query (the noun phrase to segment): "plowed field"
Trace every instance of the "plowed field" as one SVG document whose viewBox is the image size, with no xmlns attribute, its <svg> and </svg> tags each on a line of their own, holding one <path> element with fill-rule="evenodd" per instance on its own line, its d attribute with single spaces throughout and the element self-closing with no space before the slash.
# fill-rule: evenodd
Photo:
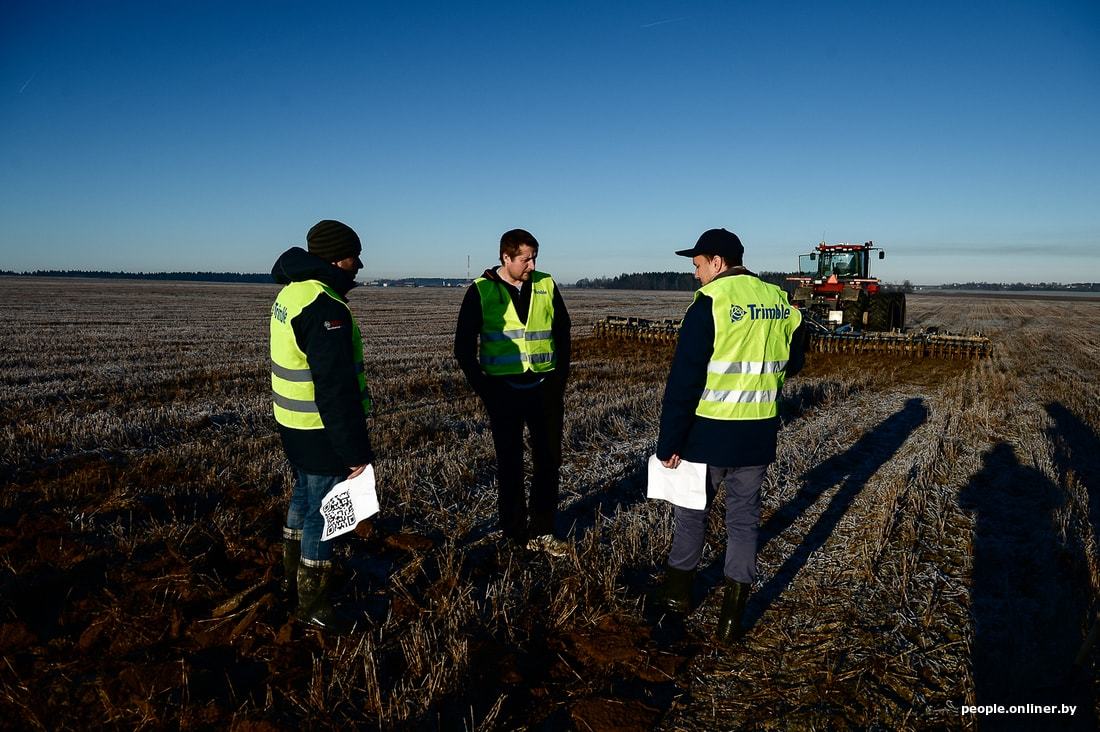
<svg viewBox="0 0 1100 732">
<path fill-rule="evenodd" d="M 567 406 L 560 530 L 574 541 L 573 557 L 521 559 L 497 550 L 492 442 L 486 416 L 451 359 L 451 343 L 461 290 L 360 289 L 350 296 L 367 344 L 368 376 L 378 408 L 371 424 L 382 511 L 340 544 L 342 604 L 361 618 L 366 629 L 337 641 L 295 625 L 277 592 L 282 521 L 291 481 L 270 416 L 266 322 L 275 286 L 3 278 L 0 293 L 6 325 L 0 370 L 0 711 L 6 724 L 29 729 L 152 728 L 271 730 L 302 728 L 517 729 L 1094 729 L 1097 723 L 1096 647 L 1073 664 L 1100 607 L 1100 302 L 910 296 L 909 320 L 955 330 L 981 330 L 995 342 L 993 359 L 970 363 L 811 355 L 806 370 L 786 385 L 779 456 L 766 477 L 759 580 L 747 610 L 751 628 L 743 642 L 723 652 L 713 642 L 724 535 L 715 511 L 693 612 L 681 624 L 653 617 L 647 608 L 672 537 L 669 506 L 645 500 L 644 460 L 653 450 L 670 347 L 598 342 L 590 336 L 592 321 L 607 314 L 678 318 L 691 294 L 565 290 L 576 346 Z M 963 705 L 1074 705 L 1075 714 L 962 714 Z"/>
</svg>

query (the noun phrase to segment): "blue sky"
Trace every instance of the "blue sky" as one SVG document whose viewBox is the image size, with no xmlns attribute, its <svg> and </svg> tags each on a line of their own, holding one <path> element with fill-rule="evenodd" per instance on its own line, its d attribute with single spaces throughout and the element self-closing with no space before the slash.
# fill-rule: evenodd
<svg viewBox="0 0 1100 732">
<path fill-rule="evenodd" d="M 1100 270 L 1100 2 L 811 3 L 655 2 L 589 3 L 64 2 L 8 0 L 0 18 L 0 269 L 80 269 L 265 271 L 320 218 L 337 218 L 356 228 L 364 242 L 365 276 L 459 276 L 494 263 L 500 233 L 515 226 L 530 229 L 542 244 L 538 265 L 562 281 L 626 272 L 691 268 L 672 251 L 689 245 L 707 228 L 725 226 L 743 237 L 748 267 L 761 270 L 791 269 L 816 241 L 874 241 L 888 252 L 876 271 L 890 281 L 1099 281 Z"/>
</svg>

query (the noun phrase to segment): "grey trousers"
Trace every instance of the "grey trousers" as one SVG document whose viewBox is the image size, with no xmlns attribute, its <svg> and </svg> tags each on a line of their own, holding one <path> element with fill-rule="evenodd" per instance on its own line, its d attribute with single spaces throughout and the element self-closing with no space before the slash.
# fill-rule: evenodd
<svg viewBox="0 0 1100 732">
<path fill-rule="evenodd" d="M 727 578 L 741 583 L 752 583 L 756 576 L 756 552 L 761 512 L 760 491 L 767 465 L 734 468 L 708 467 L 707 503 L 705 509 L 691 509 L 674 506 L 675 527 L 672 546 L 668 559 L 668 567 L 688 571 L 696 569 L 701 557 L 705 538 L 707 513 L 719 488 L 725 484 L 725 518 L 727 537 L 724 573 Z"/>
</svg>

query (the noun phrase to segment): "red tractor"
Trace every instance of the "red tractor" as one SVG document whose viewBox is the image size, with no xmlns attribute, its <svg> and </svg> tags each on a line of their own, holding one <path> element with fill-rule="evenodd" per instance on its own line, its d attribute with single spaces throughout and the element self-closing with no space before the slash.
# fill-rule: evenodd
<svg viewBox="0 0 1100 732">
<path fill-rule="evenodd" d="M 818 244 L 813 252 L 799 256 L 799 276 L 787 279 L 798 284 L 790 298 L 792 305 L 800 309 L 817 331 L 835 333 L 874 331 L 902 331 L 905 326 L 905 293 L 884 291 L 879 280 L 869 276 L 870 251 L 878 251 L 878 259 L 884 258 L 885 252 L 869 241 L 862 244 Z"/>
<path fill-rule="evenodd" d="M 861 354 L 875 352 L 887 353 L 907 358 L 986 358 L 992 354 L 992 343 L 980 334 L 967 335 L 948 333 L 929 326 L 905 330 L 906 301 L 904 292 L 885 291 L 877 278 L 868 277 L 870 252 L 877 250 L 879 259 L 884 258 L 884 252 L 869 241 L 863 244 L 819 244 L 812 253 L 800 256 L 800 276 L 787 279 L 798 284 L 790 298 L 791 304 L 800 309 L 809 327 L 809 349 L 816 352 Z M 594 324 L 593 333 L 601 338 L 645 340 L 672 343 L 677 341 L 681 320 L 652 320 L 636 317 L 607 316 Z"/>
</svg>

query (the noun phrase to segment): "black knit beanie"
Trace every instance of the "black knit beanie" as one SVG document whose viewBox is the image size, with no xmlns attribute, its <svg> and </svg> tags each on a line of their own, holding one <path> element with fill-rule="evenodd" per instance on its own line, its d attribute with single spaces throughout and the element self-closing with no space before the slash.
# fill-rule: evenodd
<svg viewBox="0 0 1100 732">
<path fill-rule="evenodd" d="M 335 262 L 351 256 L 359 256 L 362 249 L 360 240 L 356 233 L 348 226 L 339 221 L 331 220 L 321 220 L 308 231 L 307 238 L 308 252 L 328 262 Z"/>
</svg>

